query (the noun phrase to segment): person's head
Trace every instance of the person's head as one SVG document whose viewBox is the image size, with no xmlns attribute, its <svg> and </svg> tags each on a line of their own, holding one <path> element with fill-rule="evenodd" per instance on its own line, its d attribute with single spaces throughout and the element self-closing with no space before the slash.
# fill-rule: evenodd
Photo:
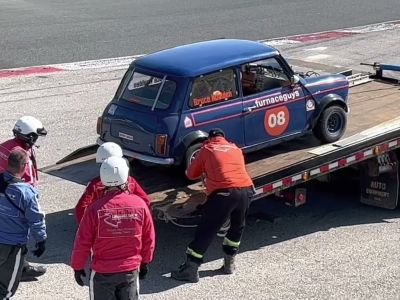
<svg viewBox="0 0 400 300">
<path fill-rule="evenodd" d="M 24 116 L 19 119 L 16 122 L 13 129 L 13 133 L 15 137 L 25 142 L 30 146 L 33 146 L 37 140 L 39 136 L 47 136 L 47 131 L 39 120 L 31 116 Z"/>
<path fill-rule="evenodd" d="M 123 186 L 127 183 L 129 174 L 129 167 L 126 160 L 121 157 L 112 156 L 104 160 L 100 168 L 100 175 L 101 181 L 105 187 L 119 187 Z"/>
<path fill-rule="evenodd" d="M 108 158 L 114 156 L 119 157 L 123 157 L 123 153 L 121 148 L 118 144 L 111 142 L 106 142 L 99 146 L 96 153 L 96 161 L 97 163 L 101 163 Z"/>
<path fill-rule="evenodd" d="M 216 137 L 225 137 L 225 134 L 223 130 L 219 128 L 214 128 L 209 131 L 208 138 L 210 139 Z"/>
<path fill-rule="evenodd" d="M 8 158 L 8 162 L 7 171 L 14 175 L 16 177 L 21 178 L 25 171 L 25 165 L 29 163 L 28 160 L 29 160 L 28 155 L 26 152 L 20 149 L 12 150 Z"/>
</svg>

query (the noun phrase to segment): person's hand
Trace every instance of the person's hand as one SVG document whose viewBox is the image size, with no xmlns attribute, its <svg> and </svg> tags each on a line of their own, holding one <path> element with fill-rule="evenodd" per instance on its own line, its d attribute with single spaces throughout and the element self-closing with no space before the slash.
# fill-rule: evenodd
<svg viewBox="0 0 400 300">
<path fill-rule="evenodd" d="M 82 277 L 86 277 L 86 274 L 84 270 L 83 269 L 81 270 L 74 270 L 74 275 L 76 283 L 81 286 L 84 286 L 84 281 L 83 283 Z"/>
<path fill-rule="evenodd" d="M 40 242 L 37 242 L 36 245 L 36 249 L 31 252 L 34 254 L 34 256 L 39 257 L 44 253 L 46 249 L 45 245 L 46 241 L 44 240 Z"/>
<path fill-rule="evenodd" d="M 148 264 L 141 263 L 143 264 L 140 265 L 139 274 L 139 279 L 141 280 L 145 279 L 146 276 L 148 272 Z"/>
</svg>

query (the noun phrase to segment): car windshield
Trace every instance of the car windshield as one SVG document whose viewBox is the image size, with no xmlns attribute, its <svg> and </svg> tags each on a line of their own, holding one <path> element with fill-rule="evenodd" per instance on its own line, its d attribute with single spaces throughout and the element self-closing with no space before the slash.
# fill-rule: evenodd
<svg viewBox="0 0 400 300">
<path fill-rule="evenodd" d="M 132 76 L 128 77 L 125 89 L 119 98 L 119 100 L 123 100 L 131 102 L 138 105 L 150 107 L 156 109 L 167 109 L 171 103 L 176 89 L 176 84 L 173 80 L 168 80 L 165 75 L 162 79 L 162 77 L 152 76 L 137 72 L 133 72 Z"/>
</svg>

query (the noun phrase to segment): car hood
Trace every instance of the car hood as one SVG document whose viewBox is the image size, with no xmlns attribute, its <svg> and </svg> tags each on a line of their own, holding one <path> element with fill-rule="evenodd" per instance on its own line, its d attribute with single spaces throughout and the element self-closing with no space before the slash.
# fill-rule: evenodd
<svg viewBox="0 0 400 300">
<path fill-rule="evenodd" d="M 303 78 L 304 82 L 304 84 L 310 92 L 315 93 L 321 91 L 321 89 L 331 89 L 348 87 L 349 83 L 345 75 L 339 74 L 335 74 L 333 75 L 326 75 L 315 77 L 307 77 Z"/>
</svg>

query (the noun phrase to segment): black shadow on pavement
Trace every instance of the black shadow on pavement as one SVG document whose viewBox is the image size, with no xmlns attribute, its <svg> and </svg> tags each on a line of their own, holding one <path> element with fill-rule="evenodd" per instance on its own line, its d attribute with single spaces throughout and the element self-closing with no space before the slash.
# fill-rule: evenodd
<svg viewBox="0 0 400 300">
<path fill-rule="evenodd" d="M 317 182 L 309 185 L 309 199 L 306 205 L 296 208 L 288 207 L 278 198 L 261 199 L 252 204 L 251 211 L 241 244 L 240 253 L 256 250 L 264 247 L 302 236 L 340 226 L 347 226 L 363 224 L 387 222 L 384 219 L 399 217 L 400 213 L 398 209 L 392 211 L 363 205 L 358 202 L 359 195 L 357 185 L 349 184 L 347 192 L 342 186 L 341 190 L 334 186 Z M 150 266 L 150 270 L 146 280 L 141 282 L 141 294 L 151 294 L 169 290 L 186 283 L 169 278 L 169 273 L 177 268 L 185 260 L 185 250 L 187 245 L 192 239 L 195 228 L 180 228 L 170 223 L 155 222 L 157 238 L 156 251 L 154 259 Z M 75 220 L 71 210 L 67 210 L 46 215 L 49 239 L 48 244 L 48 249 L 41 259 L 37 259 L 29 255 L 29 261 L 48 264 L 59 263 L 69 264 L 72 247 L 76 229 Z M 216 236 L 205 257 L 205 262 L 223 258 L 221 248 L 222 238 Z M 275 222 L 260 220 L 258 216 L 263 213 L 280 216 Z M 220 273 L 213 270 L 201 270 L 200 277 L 219 276 Z"/>
</svg>

